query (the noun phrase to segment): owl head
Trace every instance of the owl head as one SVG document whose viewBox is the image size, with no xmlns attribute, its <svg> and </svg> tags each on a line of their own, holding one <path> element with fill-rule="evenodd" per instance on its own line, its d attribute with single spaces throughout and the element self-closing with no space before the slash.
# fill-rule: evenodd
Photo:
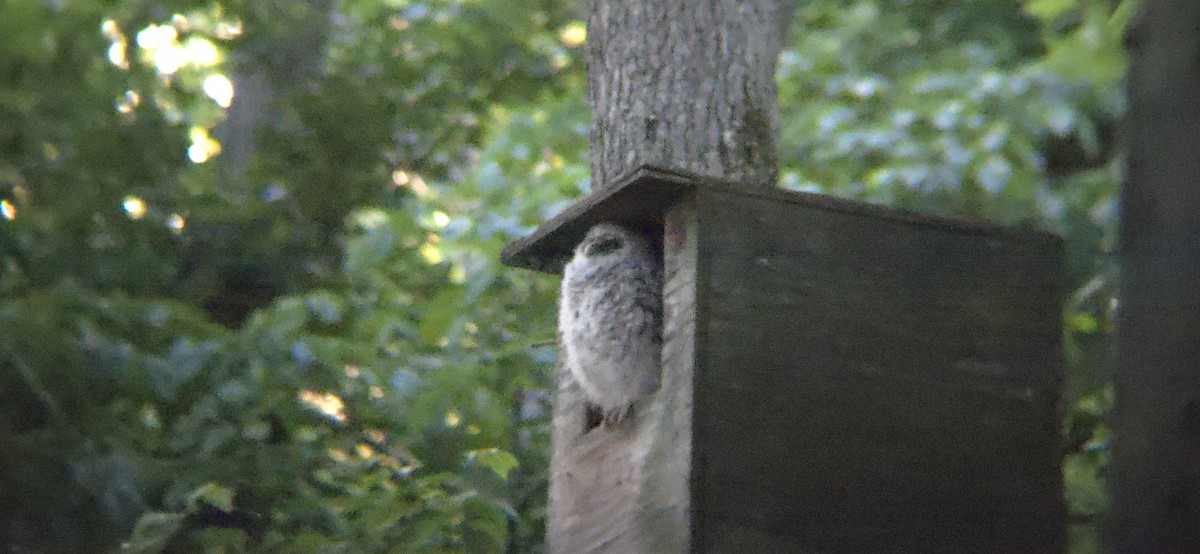
<svg viewBox="0 0 1200 554">
<path fill-rule="evenodd" d="M 606 258 L 616 259 L 626 257 L 633 253 L 641 254 L 645 249 L 645 240 L 633 232 L 623 227 L 607 223 L 601 223 L 591 228 L 577 248 L 575 254 L 577 258 L 585 258 L 596 261 L 601 261 Z"/>
</svg>

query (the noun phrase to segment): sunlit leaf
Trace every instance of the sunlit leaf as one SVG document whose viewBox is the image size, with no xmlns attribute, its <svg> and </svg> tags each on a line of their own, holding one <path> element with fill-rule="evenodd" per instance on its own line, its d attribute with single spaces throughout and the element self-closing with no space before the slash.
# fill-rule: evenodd
<svg viewBox="0 0 1200 554">
<path fill-rule="evenodd" d="M 503 450 L 495 448 L 469 451 L 467 457 L 468 461 L 482 466 L 492 471 L 502 478 L 507 478 L 510 471 L 519 465 L 517 459 L 511 454 Z"/>
</svg>

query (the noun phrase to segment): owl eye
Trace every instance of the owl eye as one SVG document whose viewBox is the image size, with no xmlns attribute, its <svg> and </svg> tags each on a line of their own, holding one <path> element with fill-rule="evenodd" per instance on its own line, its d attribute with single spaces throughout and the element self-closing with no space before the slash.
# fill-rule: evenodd
<svg viewBox="0 0 1200 554">
<path fill-rule="evenodd" d="M 585 254 L 590 257 L 598 256 L 615 251 L 621 248 L 622 244 L 621 240 L 617 238 L 605 238 L 591 244 L 585 248 Z"/>
</svg>

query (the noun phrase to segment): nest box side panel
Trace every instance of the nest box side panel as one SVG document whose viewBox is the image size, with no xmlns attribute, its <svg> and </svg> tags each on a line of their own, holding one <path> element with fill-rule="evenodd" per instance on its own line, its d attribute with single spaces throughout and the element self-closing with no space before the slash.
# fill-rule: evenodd
<svg viewBox="0 0 1200 554">
<path fill-rule="evenodd" d="M 693 377 L 695 352 L 697 234 L 693 201 L 686 198 L 666 211 L 664 222 L 664 318 L 661 386 L 648 403 L 638 405 L 628 419 L 615 425 L 602 424 L 589 428 L 583 394 L 561 361 L 556 370 L 557 389 L 554 400 L 553 435 L 547 530 L 548 551 L 555 554 L 612 553 L 682 553 L 688 550 L 690 527 L 690 476 Z"/>
<path fill-rule="evenodd" d="M 702 188 L 698 193 L 698 355 L 694 397 L 693 548 L 702 552 L 789 551 L 1057 552 L 1063 547 L 1058 396 L 1061 360 L 1060 245 L 1037 237 L 889 216 L 879 209 L 859 212 L 769 196 Z"/>
</svg>

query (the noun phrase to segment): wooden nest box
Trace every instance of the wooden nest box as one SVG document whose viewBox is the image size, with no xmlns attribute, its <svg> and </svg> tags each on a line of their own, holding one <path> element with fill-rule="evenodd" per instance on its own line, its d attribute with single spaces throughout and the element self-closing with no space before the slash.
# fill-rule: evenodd
<svg viewBox="0 0 1200 554">
<path fill-rule="evenodd" d="M 590 195 L 503 251 L 505 264 L 556 274 L 589 227 L 604 220 L 639 228 L 661 240 L 665 265 L 663 382 L 650 405 L 617 427 L 590 423 L 580 392 L 559 363 L 557 378 L 547 540 L 550 552 L 1061 552 L 1063 519 L 1058 399 L 1061 367 L 1060 240 L 1051 235 L 920 215 L 820 195 L 732 185 L 654 168 L 641 168 L 615 186 Z"/>
</svg>

